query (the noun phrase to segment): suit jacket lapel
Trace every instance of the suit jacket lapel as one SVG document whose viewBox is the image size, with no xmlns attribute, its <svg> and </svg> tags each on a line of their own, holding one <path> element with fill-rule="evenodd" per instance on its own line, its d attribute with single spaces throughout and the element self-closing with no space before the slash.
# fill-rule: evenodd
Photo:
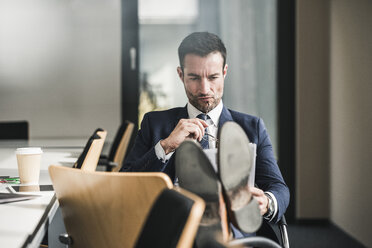
<svg viewBox="0 0 372 248">
<path fill-rule="evenodd" d="M 224 106 L 223 107 L 220 117 L 218 126 L 219 130 L 223 125 L 225 122 L 229 121 L 233 121 L 233 119 L 229 110 Z"/>
<path fill-rule="evenodd" d="M 178 116 L 174 116 L 177 118 L 174 119 L 173 128 L 176 127 L 176 126 L 178 123 L 180 119 L 186 119 L 188 118 L 187 105 L 183 108 L 181 108 L 177 115 Z"/>
</svg>

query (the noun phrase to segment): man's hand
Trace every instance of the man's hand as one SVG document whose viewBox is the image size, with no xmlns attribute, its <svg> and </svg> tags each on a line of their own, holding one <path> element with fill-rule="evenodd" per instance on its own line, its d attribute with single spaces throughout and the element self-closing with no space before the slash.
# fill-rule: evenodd
<svg viewBox="0 0 372 248">
<path fill-rule="evenodd" d="M 175 128 L 169 136 L 165 139 L 160 141 L 160 145 L 164 148 L 165 154 L 167 154 L 173 151 L 178 148 L 181 143 L 187 138 L 190 138 L 195 139 L 199 141 L 203 138 L 205 129 L 209 125 L 204 121 L 200 119 L 196 118 L 192 119 L 182 119 L 180 120 Z"/>
<path fill-rule="evenodd" d="M 254 187 L 250 187 L 250 191 L 255 199 L 258 201 L 261 214 L 262 215 L 264 215 L 268 210 L 268 204 L 269 202 L 267 197 L 261 189 Z"/>
</svg>

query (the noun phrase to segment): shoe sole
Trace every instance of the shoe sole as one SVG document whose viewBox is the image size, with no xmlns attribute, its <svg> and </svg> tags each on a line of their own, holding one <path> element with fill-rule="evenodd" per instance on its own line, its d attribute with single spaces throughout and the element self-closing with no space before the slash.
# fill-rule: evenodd
<svg viewBox="0 0 372 248">
<path fill-rule="evenodd" d="M 252 233 L 258 230 L 262 222 L 262 217 L 260 213 L 258 202 L 253 198 L 247 186 L 248 184 L 248 180 L 252 165 L 252 157 L 256 154 L 250 154 L 251 150 L 249 147 L 249 140 L 245 132 L 239 125 L 234 122 L 226 122 L 220 130 L 219 135 L 218 159 L 219 173 L 220 178 L 227 197 L 228 203 L 232 212 L 233 216 L 229 216 L 234 224 L 236 224 L 239 229 L 247 233 Z"/>
<path fill-rule="evenodd" d="M 176 177 L 178 177 L 178 182 L 180 187 L 198 195 L 205 201 L 206 207 L 200 225 L 198 233 L 199 239 L 204 239 L 202 238 L 208 235 L 213 235 L 222 233 L 221 218 L 219 212 L 220 205 L 219 202 L 221 191 L 221 186 L 218 180 L 218 178 L 209 160 L 198 143 L 190 140 L 186 140 L 177 148 L 175 161 L 176 171 Z"/>
</svg>

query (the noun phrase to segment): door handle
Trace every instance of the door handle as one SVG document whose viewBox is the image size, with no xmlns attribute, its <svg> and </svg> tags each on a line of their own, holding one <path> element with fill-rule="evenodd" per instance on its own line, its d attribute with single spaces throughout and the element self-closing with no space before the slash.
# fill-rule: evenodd
<svg viewBox="0 0 372 248">
<path fill-rule="evenodd" d="M 131 70 L 136 70 L 136 49 L 135 47 L 131 47 L 129 51 L 130 61 L 130 66 Z"/>
</svg>

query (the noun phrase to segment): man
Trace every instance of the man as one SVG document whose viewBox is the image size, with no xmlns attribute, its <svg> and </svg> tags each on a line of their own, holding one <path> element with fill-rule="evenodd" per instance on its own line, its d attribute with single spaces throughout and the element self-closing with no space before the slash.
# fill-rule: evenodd
<svg viewBox="0 0 372 248">
<path fill-rule="evenodd" d="M 216 148 L 216 141 L 211 137 L 217 137 L 218 129 L 226 122 L 233 121 L 240 125 L 251 142 L 257 144 L 256 172 L 255 181 L 258 188 L 252 186 L 249 190 L 258 203 L 261 214 L 269 221 L 276 222 L 284 214 L 289 202 L 289 193 L 275 160 L 272 149 L 271 143 L 262 120 L 256 117 L 230 110 L 223 105 L 222 99 L 224 87 L 224 80 L 227 74 L 228 65 L 226 63 L 226 48 L 218 36 L 207 32 L 197 32 L 189 35 L 181 43 L 178 50 L 180 63 L 177 72 L 183 84 L 188 100 L 187 106 L 182 108 L 175 108 L 164 111 L 152 112 L 146 114 L 141 124 L 141 129 L 138 133 L 135 143 L 124 164 L 122 171 L 161 171 L 169 175 L 174 182 L 176 180 L 175 175 L 174 154 L 181 143 L 190 138 L 203 143 L 204 134 L 208 132 L 208 148 Z M 205 121 L 196 117 L 203 113 Z"/>
</svg>

